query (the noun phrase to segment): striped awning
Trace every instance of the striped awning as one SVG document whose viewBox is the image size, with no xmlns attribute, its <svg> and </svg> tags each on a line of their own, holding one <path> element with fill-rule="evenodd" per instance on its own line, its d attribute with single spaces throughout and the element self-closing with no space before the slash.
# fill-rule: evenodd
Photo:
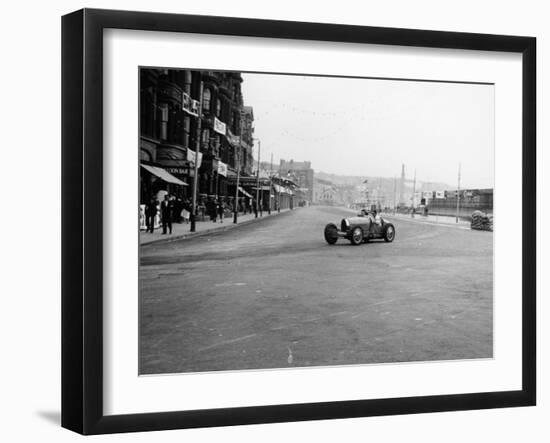
<svg viewBox="0 0 550 443">
<path fill-rule="evenodd" d="M 156 176 L 166 182 L 183 186 L 188 186 L 188 184 L 180 180 L 162 168 L 144 164 L 140 164 L 142 167 L 152 174 Z"/>
</svg>

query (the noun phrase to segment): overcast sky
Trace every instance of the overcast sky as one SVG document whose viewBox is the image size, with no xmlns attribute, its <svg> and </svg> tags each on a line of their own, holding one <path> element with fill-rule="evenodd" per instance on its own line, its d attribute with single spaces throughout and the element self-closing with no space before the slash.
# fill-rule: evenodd
<svg viewBox="0 0 550 443">
<path fill-rule="evenodd" d="M 313 170 L 345 175 L 399 177 L 401 172 L 401 163 L 405 164 L 407 177 L 412 179 L 415 168 L 418 181 L 457 184 L 458 163 L 462 164 L 462 187 L 493 187 L 494 177 L 494 86 L 487 85 L 456 84 L 406 81 L 256 74 L 243 74 L 243 95 L 245 104 L 253 107 L 255 122 L 255 136 L 261 140 L 263 161 L 269 161 L 272 152 L 277 165 L 280 158 L 298 161 L 310 160 Z"/>
</svg>

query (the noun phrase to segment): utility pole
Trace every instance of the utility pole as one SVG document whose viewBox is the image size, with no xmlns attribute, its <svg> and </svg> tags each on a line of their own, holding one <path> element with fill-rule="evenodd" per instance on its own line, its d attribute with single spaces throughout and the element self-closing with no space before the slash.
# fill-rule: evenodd
<svg viewBox="0 0 550 443">
<path fill-rule="evenodd" d="M 415 203 L 416 185 L 416 170 L 415 168 L 414 173 L 413 189 L 412 200 L 412 206 L 411 217 L 414 218 L 415 212 Z"/>
<path fill-rule="evenodd" d="M 396 177 L 394 177 L 394 181 L 393 198 L 393 215 L 395 215 L 396 211 Z"/>
<path fill-rule="evenodd" d="M 271 153 L 270 172 L 270 177 L 269 196 L 269 203 L 268 212 L 269 216 L 271 214 L 272 206 L 272 200 L 271 195 L 272 189 L 272 185 L 273 165 L 273 153 Z"/>
<path fill-rule="evenodd" d="M 279 181 L 277 195 L 278 202 L 277 203 L 277 212 L 280 213 L 281 207 L 281 188 L 280 173 L 280 169 L 278 175 Z"/>
<path fill-rule="evenodd" d="M 381 210 L 382 207 L 381 202 L 382 201 L 381 194 L 381 178 L 379 177 L 377 188 L 377 204 L 376 202 L 377 207 L 377 209 L 376 207 L 377 212 Z"/>
<path fill-rule="evenodd" d="M 257 176 L 256 197 L 256 205 L 255 218 L 259 217 L 258 216 L 258 212 L 260 211 L 259 198 L 259 190 L 260 192 L 259 183 L 260 162 L 261 148 L 261 140 L 257 138 L 258 144 L 258 155 L 257 172 Z"/>
<path fill-rule="evenodd" d="M 461 164 L 459 161 L 458 174 L 458 178 L 457 195 L 457 199 L 456 218 L 456 223 L 458 223 L 459 214 L 460 206 L 460 190 L 461 170 Z"/>
<path fill-rule="evenodd" d="M 198 72 L 200 83 L 199 92 L 199 100 L 197 121 L 195 150 L 194 169 L 193 188 L 192 203 L 192 207 L 190 217 L 190 232 L 195 232 L 196 228 L 197 197 L 198 191 L 198 166 L 201 136 L 202 108 L 203 84 L 200 72 Z"/>
<path fill-rule="evenodd" d="M 233 223 L 236 224 L 238 220 L 238 205 L 239 193 L 240 171 L 240 156 L 242 140 L 243 124 L 243 120 L 244 116 L 241 110 L 240 116 L 239 133 L 239 141 L 236 152 L 237 172 L 236 186 L 234 208 L 234 218 Z"/>
</svg>

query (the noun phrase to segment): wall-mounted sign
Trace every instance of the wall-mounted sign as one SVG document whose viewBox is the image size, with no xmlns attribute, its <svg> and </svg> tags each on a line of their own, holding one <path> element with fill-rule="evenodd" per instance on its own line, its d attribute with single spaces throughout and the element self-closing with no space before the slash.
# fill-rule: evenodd
<svg viewBox="0 0 550 443">
<path fill-rule="evenodd" d="M 199 102 L 198 101 L 191 98 L 188 94 L 184 92 L 182 95 L 182 109 L 189 114 L 198 117 L 199 106 Z"/>
<path fill-rule="evenodd" d="M 221 121 L 215 117 L 214 118 L 214 131 L 220 134 L 225 135 L 226 135 L 226 124 Z"/>
<path fill-rule="evenodd" d="M 227 129 L 227 133 L 226 135 L 228 142 L 234 146 L 239 146 L 240 144 L 240 137 L 233 134 L 232 133 L 229 129 Z"/>
<path fill-rule="evenodd" d="M 195 151 L 191 150 L 192 149 L 187 149 L 187 160 L 194 164 L 195 162 Z M 198 166 L 200 169 L 200 167 L 202 163 L 202 153 L 199 152 L 198 157 Z"/>
<path fill-rule="evenodd" d="M 218 161 L 217 167 L 217 171 L 219 175 L 221 175 L 225 177 L 227 177 L 227 164 L 224 163 L 220 161 Z"/>
</svg>

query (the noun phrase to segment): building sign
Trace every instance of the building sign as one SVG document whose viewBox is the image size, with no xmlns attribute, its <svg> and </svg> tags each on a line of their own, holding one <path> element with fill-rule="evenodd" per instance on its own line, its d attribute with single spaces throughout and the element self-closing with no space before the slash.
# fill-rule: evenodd
<svg viewBox="0 0 550 443">
<path fill-rule="evenodd" d="M 228 171 L 227 166 L 228 165 L 220 161 L 218 161 L 217 164 L 217 173 L 222 176 L 227 177 L 227 173 Z"/>
<path fill-rule="evenodd" d="M 426 191 L 422 193 L 422 197 L 426 199 L 430 199 L 433 198 L 433 193 L 430 191 Z"/>
<path fill-rule="evenodd" d="M 194 164 L 195 162 L 195 151 L 190 150 L 192 149 L 187 149 L 187 160 Z M 199 152 L 198 157 L 198 166 L 200 169 L 200 167 L 202 163 L 202 153 Z"/>
<path fill-rule="evenodd" d="M 225 135 L 226 135 L 226 124 L 221 121 L 215 117 L 214 118 L 214 131 L 220 134 Z"/>
<path fill-rule="evenodd" d="M 228 142 L 234 146 L 239 146 L 240 144 L 240 137 L 233 134 L 232 133 L 229 129 L 227 129 L 227 133 L 226 135 Z"/>
<path fill-rule="evenodd" d="M 198 101 L 191 98 L 188 94 L 184 92 L 182 95 L 182 109 L 189 114 L 198 117 L 199 106 L 199 102 Z"/>
<path fill-rule="evenodd" d="M 437 199 L 441 199 L 445 198 L 445 191 L 436 191 L 435 194 L 436 194 L 435 198 Z"/>
<path fill-rule="evenodd" d="M 164 169 L 171 174 L 179 178 L 183 177 L 188 175 L 189 170 L 185 167 L 165 167 Z"/>
<path fill-rule="evenodd" d="M 243 186 L 256 186 L 258 181 L 257 177 L 247 177 L 241 176 L 239 179 L 239 184 Z M 231 175 L 231 170 L 229 170 L 228 183 L 229 185 L 233 185 L 236 184 L 236 175 L 234 176 Z M 260 185 L 267 185 L 269 184 L 269 180 L 264 179 L 260 179 L 259 181 Z"/>
</svg>

